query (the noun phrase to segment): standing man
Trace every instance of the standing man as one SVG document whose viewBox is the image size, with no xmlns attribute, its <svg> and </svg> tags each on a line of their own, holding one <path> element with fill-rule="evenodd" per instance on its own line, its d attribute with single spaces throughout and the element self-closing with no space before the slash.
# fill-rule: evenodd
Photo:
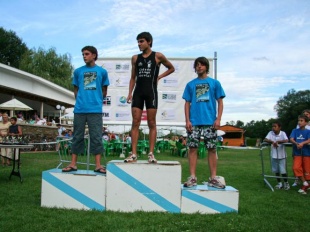
<svg viewBox="0 0 310 232">
<path fill-rule="evenodd" d="M 85 127 L 87 122 L 90 138 L 90 153 L 95 154 L 95 161 L 96 163 L 95 172 L 106 173 L 106 169 L 101 164 L 101 154 L 103 153 L 102 138 L 102 128 L 103 124 L 102 119 L 102 108 L 103 98 L 106 96 L 109 83 L 108 74 L 106 70 L 96 65 L 95 62 L 97 60 L 98 54 L 97 49 L 92 46 L 87 46 L 81 49 L 84 61 L 86 65 L 79 68 L 74 71 L 73 79 L 74 91 L 76 102 L 74 109 L 74 134 L 72 142 L 72 159 L 70 164 L 61 171 L 65 172 L 77 171 L 77 154 L 84 153 L 84 141 Z"/>
<path fill-rule="evenodd" d="M 205 146 L 208 151 L 208 162 L 210 173 L 208 184 L 210 186 L 218 188 L 225 188 L 225 186 L 216 179 L 217 163 L 216 147 L 217 137 L 216 130 L 219 128 L 223 110 L 223 100 L 225 94 L 220 82 L 208 76 L 209 70 L 209 61 L 204 57 L 198 57 L 194 63 L 194 68 L 198 76 L 198 77 L 189 82 L 186 86 L 183 95 L 183 99 L 185 99 L 185 110 L 186 128 L 188 135 L 187 143 L 189 150 L 188 161 L 189 159 L 190 176 L 184 184 L 184 187 L 191 187 L 197 185 L 196 169 L 197 159 L 197 151 L 200 142 L 200 138 L 204 136 L 204 142 Z"/>
<path fill-rule="evenodd" d="M 7 113 L 3 113 L 2 116 L 2 120 L 0 123 L 0 140 L 1 142 L 7 137 L 8 133 L 8 128 L 9 128 L 11 124 Z M 1 154 L 2 166 L 6 166 L 4 165 L 10 166 L 10 159 L 12 159 L 12 149 L 10 148 L 1 148 Z"/>
<path fill-rule="evenodd" d="M 149 140 L 150 148 L 148 156 L 148 163 L 157 163 L 154 154 L 154 150 L 156 139 L 156 116 L 158 104 L 158 99 L 157 84 L 160 79 L 170 74 L 175 70 L 170 61 L 161 53 L 152 51 L 152 44 L 153 40 L 152 35 L 148 32 L 143 32 L 137 35 L 138 48 L 143 52 L 141 54 L 132 56 L 131 62 L 132 66 L 131 77 L 129 85 L 129 93 L 127 98 L 127 102 L 132 104 L 132 118 L 133 118 L 131 131 L 132 143 L 132 154 L 123 161 L 126 162 L 135 162 L 137 159 L 137 146 L 139 134 L 139 128 L 141 121 L 142 112 L 145 104 L 147 112 L 147 121 L 150 132 L 149 135 Z M 168 69 L 158 76 L 161 63 Z"/>
</svg>

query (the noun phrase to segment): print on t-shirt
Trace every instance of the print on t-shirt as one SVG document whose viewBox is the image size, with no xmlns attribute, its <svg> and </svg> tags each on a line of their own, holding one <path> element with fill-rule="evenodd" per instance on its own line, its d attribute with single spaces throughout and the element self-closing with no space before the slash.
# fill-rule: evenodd
<svg viewBox="0 0 310 232">
<path fill-rule="evenodd" d="M 209 101 L 209 84 L 205 83 L 207 84 L 196 84 L 196 102 L 204 102 Z"/>
<path fill-rule="evenodd" d="M 97 72 L 85 72 L 84 75 L 84 89 L 87 90 L 96 90 L 96 84 Z"/>
</svg>

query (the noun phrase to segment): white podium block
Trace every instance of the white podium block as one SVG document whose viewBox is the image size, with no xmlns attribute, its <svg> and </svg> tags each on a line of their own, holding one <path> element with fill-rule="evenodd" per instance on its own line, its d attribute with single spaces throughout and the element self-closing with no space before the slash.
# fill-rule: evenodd
<svg viewBox="0 0 310 232">
<path fill-rule="evenodd" d="M 135 163 L 124 163 L 124 161 L 114 160 L 107 163 L 107 180 L 106 209 L 113 211 L 131 212 L 138 211 L 158 211 L 180 213 L 181 193 L 180 185 L 181 179 L 181 166 L 179 162 L 173 161 L 160 161 L 156 164 L 150 164 L 145 161 L 138 161 Z"/>
<path fill-rule="evenodd" d="M 207 186 L 208 185 L 197 185 L 196 187 L 188 188 L 181 187 L 182 191 L 181 213 L 199 213 L 210 214 L 232 212 L 238 212 L 239 196 L 239 192 L 234 187 L 228 186 L 224 189 L 219 189 Z"/>
<path fill-rule="evenodd" d="M 42 181 L 41 204 L 42 207 L 47 207 L 68 208 L 72 209 L 93 210 L 97 210 L 101 211 L 105 210 L 106 175 L 102 174 L 93 172 L 95 171 L 85 170 L 80 170 L 73 172 L 65 173 L 60 169 L 50 169 L 52 170 L 42 171 Z"/>
</svg>

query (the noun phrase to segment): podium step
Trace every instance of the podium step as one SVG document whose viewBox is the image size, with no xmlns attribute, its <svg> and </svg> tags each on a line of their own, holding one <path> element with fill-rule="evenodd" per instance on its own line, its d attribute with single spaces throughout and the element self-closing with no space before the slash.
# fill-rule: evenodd
<svg viewBox="0 0 310 232">
<path fill-rule="evenodd" d="M 122 161 L 116 160 L 108 163 L 107 168 L 107 184 L 106 207 L 107 210 L 128 212 L 141 211 L 158 211 L 178 213 L 180 212 L 180 202 L 181 190 L 178 185 L 181 181 L 181 166 L 179 162 L 173 161 L 160 161 L 156 164 L 150 164 L 146 161 L 138 161 L 135 163 L 125 163 Z"/>
<path fill-rule="evenodd" d="M 210 214 L 219 213 L 234 212 L 238 212 L 239 198 L 239 191 L 232 187 L 227 185 L 225 189 L 219 189 L 207 186 L 208 185 L 198 185 L 191 188 L 185 188 L 181 186 L 182 190 L 182 194 L 181 213 L 199 213 Z"/>
<path fill-rule="evenodd" d="M 73 172 L 67 173 L 63 173 L 61 169 L 52 169 L 42 172 L 42 177 L 41 206 L 46 207 L 52 207 L 74 209 L 93 210 L 93 209 L 102 211 L 105 210 L 106 176 L 102 174 L 96 173 L 92 171 L 80 170 Z"/>
</svg>

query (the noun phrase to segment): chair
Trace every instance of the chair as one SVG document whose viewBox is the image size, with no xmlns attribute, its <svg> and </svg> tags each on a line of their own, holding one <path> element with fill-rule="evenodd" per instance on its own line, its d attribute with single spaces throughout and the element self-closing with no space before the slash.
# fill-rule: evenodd
<svg viewBox="0 0 310 232">
<path fill-rule="evenodd" d="M 199 143 L 198 152 L 198 157 L 201 158 L 205 158 L 206 156 L 206 151 L 205 144 L 202 142 Z"/>
<path fill-rule="evenodd" d="M 165 142 L 164 141 L 160 141 L 156 143 L 156 144 L 157 149 L 155 149 L 161 151 L 159 152 L 165 151 Z"/>
<path fill-rule="evenodd" d="M 168 143 L 168 149 L 171 153 L 171 155 L 175 155 L 176 151 L 177 151 L 176 142 L 176 141 L 169 140 Z"/>
<path fill-rule="evenodd" d="M 188 149 L 188 148 L 187 146 L 183 146 L 180 142 L 176 141 L 177 154 L 181 157 L 186 157 Z"/>
</svg>

